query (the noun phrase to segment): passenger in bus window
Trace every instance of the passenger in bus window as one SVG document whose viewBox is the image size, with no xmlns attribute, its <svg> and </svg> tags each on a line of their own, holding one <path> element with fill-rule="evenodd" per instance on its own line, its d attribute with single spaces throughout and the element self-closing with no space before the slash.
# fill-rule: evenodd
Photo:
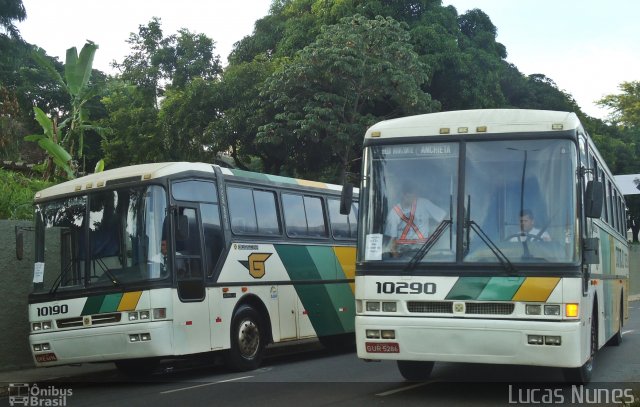
<svg viewBox="0 0 640 407">
<path fill-rule="evenodd" d="M 402 194 L 401 199 L 389 212 L 386 218 L 385 227 L 385 234 L 391 238 L 390 243 L 390 252 L 394 257 L 408 250 L 416 250 L 425 243 L 430 234 L 445 217 L 447 213 L 429 200 L 425 198 L 418 197 L 413 187 L 408 184 L 404 184 L 402 188 Z"/>
<path fill-rule="evenodd" d="M 530 209 L 523 209 L 520 214 L 520 233 L 513 236 L 508 241 L 515 242 L 520 242 L 536 240 L 551 241 L 550 235 L 545 231 L 541 233 L 540 229 L 535 227 L 535 221 L 533 213 Z"/>
</svg>

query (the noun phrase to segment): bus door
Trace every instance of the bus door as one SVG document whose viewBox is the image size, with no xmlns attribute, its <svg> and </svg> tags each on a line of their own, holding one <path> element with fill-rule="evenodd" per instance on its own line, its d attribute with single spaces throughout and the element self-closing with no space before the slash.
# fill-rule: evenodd
<svg viewBox="0 0 640 407">
<path fill-rule="evenodd" d="M 174 297 L 174 333 L 176 354 L 181 354 L 210 351 L 210 330 L 209 325 L 210 319 L 208 301 L 205 301 L 206 293 L 204 286 L 204 271 L 202 251 L 202 229 L 197 206 L 178 204 L 173 211 L 173 219 L 174 229 L 173 238 L 175 279 L 177 286 L 177 298 Z"/>
</svg>

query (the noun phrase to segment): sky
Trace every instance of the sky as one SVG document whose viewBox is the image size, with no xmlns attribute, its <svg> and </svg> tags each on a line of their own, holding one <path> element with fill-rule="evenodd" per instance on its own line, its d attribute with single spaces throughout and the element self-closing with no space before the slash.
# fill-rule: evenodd
<svg viewBox="0 0 640 407">
<path fill-rule="evenodd" d="M 637 21 L 640 11 L 639 0 L 444 0 L 443 5 L 454 5 L 460 14 L 470 9 L 479 8 L 488 14 L 498 31 L 497 40 L 505 46 L 508 54 L 507 60 L 525 74 L 541 73 L 552 79 L 560 89 L 572 95 L 584 112 L 592 116 L 605 119 L 609 112 L 595 105 L 595 101 L 606 95 L 619 93 L 620 82 L 640 80 L 640 25 Z M 155 16 L 160 18 L 165 36 L 176 33 L 181 27 L 195 33 L 203 33 L 216 42 L 216 53 L 220 55 L 224 65 L 234 43 L 252 33 L 255 21 L 268 14 L 271 0 L 111 0 L 99 2 L 92 0 L 22 0 L 27 13 L 27 20 L 16 24 L 24 40 L 46 50 L 48 55 L 56 56 L 63 62 L 66 49 L 75 46 L 80 50 L 87 39 L 99 44 L 93 67 L 108 73 L 116 73 L 109 65 L 115 60 L 121 62 L 130 51 L 126 42 L 131 32 L 138 32 L 138 25 L 145 25 Z"/>
</svg>

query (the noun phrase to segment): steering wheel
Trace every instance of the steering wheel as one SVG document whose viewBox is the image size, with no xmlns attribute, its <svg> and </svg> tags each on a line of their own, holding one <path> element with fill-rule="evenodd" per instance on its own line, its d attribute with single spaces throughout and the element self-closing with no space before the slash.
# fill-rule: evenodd
<svg viewBox="0 0 640 407">
<path fill-rule="evenodd" d="M 528 233 L 517 233 L 506 237 L 505 241 L 512 241 L 510 240 L 516 238 L 515 242 L 523 243 L 522 237 L 526 238 L 525 242 L 530 240 L 542 242 L 544 240 L 541 236 Z"/>
</svg>

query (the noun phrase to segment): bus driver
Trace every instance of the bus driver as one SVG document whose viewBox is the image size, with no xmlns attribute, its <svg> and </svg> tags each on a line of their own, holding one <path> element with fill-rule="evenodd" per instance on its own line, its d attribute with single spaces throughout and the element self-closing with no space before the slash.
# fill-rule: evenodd
<svg viewBox="0 0 640 407">
<path fill-rule="evenodd" d="M 425 198 L 418 198 L 412 186 L 405 184 L 402 190 L 402 197 L 399 203 L 395 205 L 386 217 L 385 228 L 385 234 L 391 237 L 390 243 L 391 247 L 390 252 L 394 258 L 404 251 L 411 249 L 417 249 L 424 244 L 435 226 L 444 219 L 446 215 L 445 211 L 434 204 L 429 200 Z"/>
</svg>

